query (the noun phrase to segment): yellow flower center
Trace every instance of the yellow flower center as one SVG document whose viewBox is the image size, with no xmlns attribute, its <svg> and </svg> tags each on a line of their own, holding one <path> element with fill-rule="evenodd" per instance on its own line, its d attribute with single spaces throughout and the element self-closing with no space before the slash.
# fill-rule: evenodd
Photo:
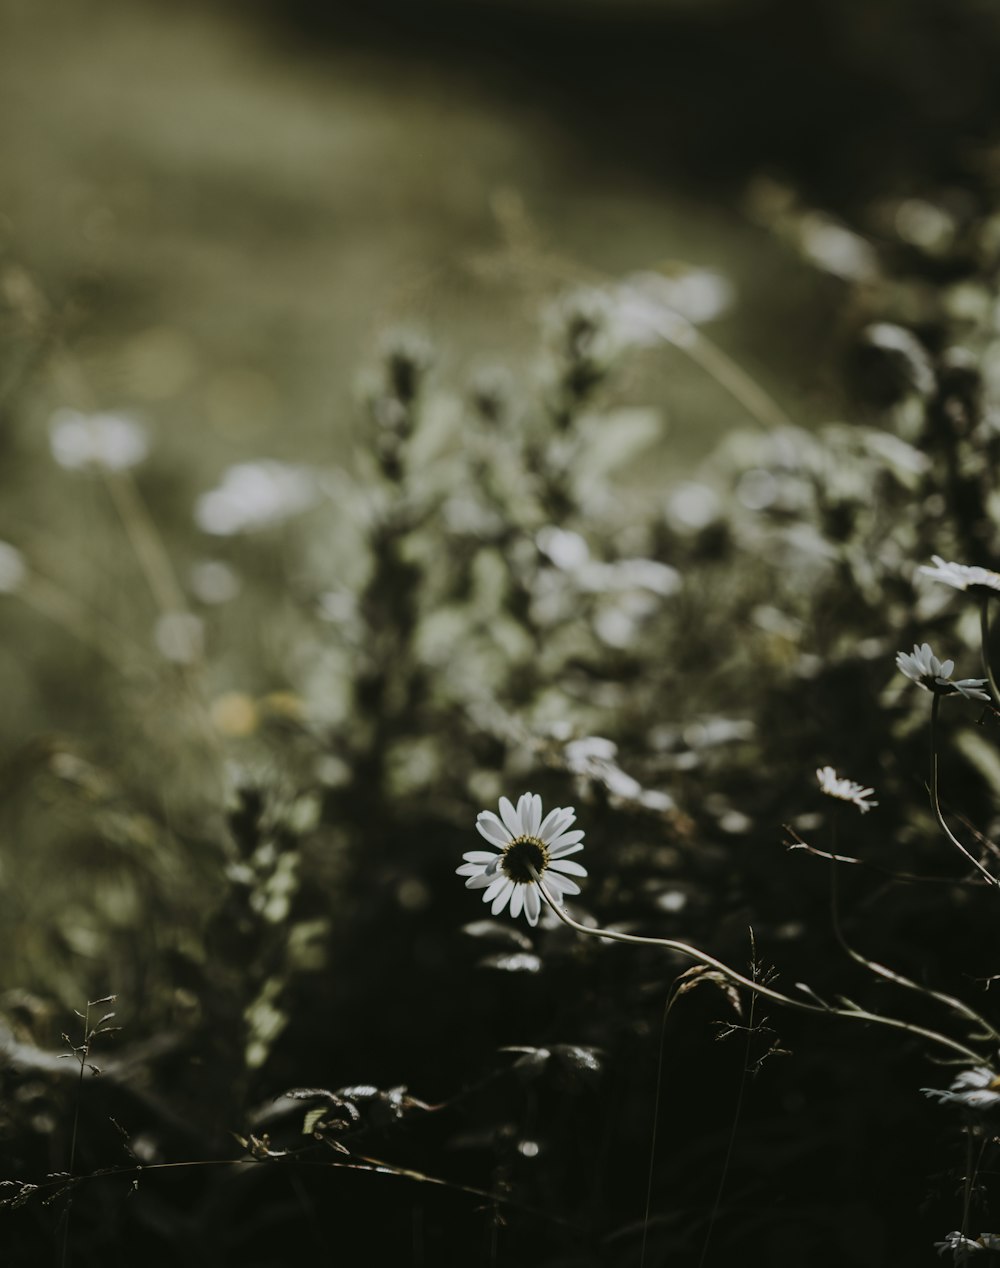
<svg viewBox="0 0 1000 1268">
<path fill-rule="evenodd" d="M 532 867 L 539 877 L 543 875 L 549 864 L 549 856 L 545 843 L 538 838 L 530 836 L 520 836 L 509 843 L 504 849 L 499 867 L 508 878 L 519 884 L 532 883 L 535 879 L 532 873 Z"/>
</svg>

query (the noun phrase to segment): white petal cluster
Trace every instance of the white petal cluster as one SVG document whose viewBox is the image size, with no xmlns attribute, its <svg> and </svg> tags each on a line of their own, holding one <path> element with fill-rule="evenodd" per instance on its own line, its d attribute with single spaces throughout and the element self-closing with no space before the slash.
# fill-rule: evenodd
<svg viewBox="0 0 1000 1268">
<path fill-rule="evenodd" d="M 922 574 L 944 583 L 961 591 L 982 592 L 989 589 L 1000 594 L 1000 573 L 978 566 L 971 566 L 953 562 L 946 562 L 941 556 L 933 555 L 933 566 L 922 566 L 917 570 Z"/>
<path fill-rule="evenodd" d="M 225 470 L 220 485 L 199 497 L 195 511 L 196 522 L 204 532 L 217 536 L 232 536 L 269 527 L 311 508 L 319 500 L 320 490 L 313 473 L 306 469 L 271 460 L 262 460 L 237 464 Z"/>
<path fill-rule="evenodd" d="M 142 462 L 149 453 L 149 442 L 144 429 L 130 418 L 110 413 L 99 413 L 88 415 L 69 409 L 63 409 L 56 412 L 51 420 L 49 434 L 51 452 L 56 462 L 65 469 L 82 469 L 100 467 L 110 471 L 126 470 Z"/>
<path fill-rule="evenodd" d="M 537 925 L 542 903 L 536 879 L 542 880 L 556 901 L 568 894 L 577 894 L 581 891 L 572 877 L 586 877 L 586 869 L 567 857 L 582 850 L 583 830 L 569 830 L 576 819 L 574 808 L 557 807 L 544 817 L 541 798 L 537 794 L 523 793 L 515 806 L 505 796 L 499 799 L 499 817 L 491 811 L 481 811 L 477 818 L 476 828 L 491 848 L 467 852 L 457 874 L 467 877 L 466 888 L 484 890 L 483 901 L 491 903 L 492 915 L 498 915 L 509 903 L 511 915 L 516 918 L 523 912 L 530 925 Z"/>
<path fill-rule="evenodd" d="M 838 776 L 833 767 L 825 766 L 816 771 L 821 791 L 828 796 L 853 804 L 863 813 L 878 805 L 877 801 L 869 800 L 875 790 L 871 786 L 867 788 L 852 780 Z"/>
<path fill-rule="evenodd" d="M 912 653 L 898 652 L 896 659 L 897 668 L 905 675 L 924 689 L 939 695 L 960 694 L 969 699 L 989 702 L 990 696 L 984 689 L 987 680 L 976 678 L 953 680 L 951 676 L 955 663 L 951 660 L 940 661 L 933 653 L 927 642 L 914 646 Z"/>
<path fill-rule="evenodd" d="M 1000 1077 L 987 1066 L 969 1068 L 958 1074 L 948 1090 L 925 1088 L 921 1089 L 925 1095 L 935 1098 L 941 1103 L 956 1103 L 973 1110 L 994 1110 L 1000 1103 Z"/>
<path fill-rule="evenodd" d="M 970 1254 L 984 1250 L 1000 1250 L 1000 1236 L 990 1233 L 982 1233 L 977 1238 L 973 1239 L 964 1235 L 959 1231 L 955 1230 L 946 1235 L 945 1240 L 933 1243 L 935 1247 L 942 1256 L 950 1252 L 954 1255 L 956 1263 L 964 1262 L 966 1257 Z"/>
</svg>

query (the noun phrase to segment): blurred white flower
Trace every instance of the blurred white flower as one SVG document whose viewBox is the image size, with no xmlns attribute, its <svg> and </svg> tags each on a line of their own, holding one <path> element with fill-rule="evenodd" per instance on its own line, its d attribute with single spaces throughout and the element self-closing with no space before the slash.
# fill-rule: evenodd
<svg viewBox="0 0 1000 1268">
<path fill-rule="evenodd" d="M 557 567 L 563 570 L 574 571 L 589 562 L 590 554 L 586 541 L 580 534 L 553 526 L 547 526 L 538 531 L 535 541 L 539 549 Z"/>
<path fill-rule="evenodd" d="M 939 661 L 926 642 L 921 645 L 914 645 L 913 653 L 897 652 L 896 663 L 899 670 L 923 689 L 939 695 L 960 694 L 967 698 L 989 702 L 990 696 L 983 689 L 987 683 L 985 679 L 972 679 L 952 680 L 951 675 L 954 669 L 953 660 Z"/>
<path fill-rule="evenodd" d="M 878 805 L 877 801 L 868 800 L 875 790 L 870 787 L 866 788 L 857 782 L 838 776 L 833 767 L 826 766 L 816 771 L 821 791 L 828 796 L 853 804 L 863 813 Z"/>
<path fill-rule="evenodd" d="M 541 797 L 525 792 L 515 807 L 505 796 L 499 799 L 500 817 L 489 811 L 479 812 L 476 828 L 492 849 L 466 852 L 456 874 L 467 876 L 466 888 L 484 890 L 483 901 L 492 903 L 492 914 L 497 915 L 509 904 L 512 917 L 517 918 L 523 911 L 530 925 L 537 925 L 542 903 L 535 879 L 543 879 L 557 902 L 566 894 L 577 894 L 581 891 L 571 876 L 586 877 L 586 869 L 567 857 L 582 850 L 583 830 L 569 830 L 575 819 L 575 809 L 556 807 L 543 820 Z"/>
<path fill-rule="evenodd" d="M 956 1264 L 965 1262 L 968 1254 L 984 1250 L 993 1251 L 1000 1251 L 1000 1235 L 987 1232 L 981 1233 L 975 1239 L 965 1236 L 959 1230 L 948 1233 L 945 1240 L 933 1243 L 941 1256 L 950 1251 L 954 1254 Z"/>
<path fill-rule="evenodd" d="M 666 507 L 666 515 L 675 531 L 687 533 L 693 533 L 704 529 L 720 518 L 722 509 L 720 499 L 714 490 L 706 484 L 695 482 L 686 482 L 678 485 L 669 496 Z"/>
<path fill-rule="evenodd" d="M 166 659 L 178 664 L 190 664 L 199 659 L 202 653 L 204 640 L 204 626 L 202 621 L 192 613 L 179 611 L 162 614 L 155 624 L 154 637 L 157 648 Z"/>
<path fill-rule="evenodd" d="M 879 275 L 878 258 L 873 248 L 866 240 L 826 214 L 818 212 L 808 212 L 799 218 L 796 228 L 799 249 L 807 260 L 834 276 L 850 282 L 874 281 Z"/>
<path fill-rule="evenodd" d="M 629 277 L 613 291 L 617 329 L 622 340 L 642 347 L 651 346 L 662 340 L 674 342 L 688 330 L 690 326 L 713 320 L 726 311 L 733 302 L 733 286 L 724 276 L 706 269 L 693 268 L 672 276 L 651 272 L 642 272 Z"/>
<path fill-rule="evenodd" d="M 7 542 L 0 541 L 0 594 L 14 594 L 28 576 L 27 566 L 21 552 Z"/>
<path fill-rule="evenodd" d="M 240 592 L 241 582 L 239 575 L 225 562 L 218 560 L 202 560 L 193 565 L 189 574 L 191 590 L 201 603 L 214 605 L 226 603 L 235 598 Z"/>
<path fill-rule="evenodd" d="M 664 597 L 672 595 L 681 589 L 682 581 L 681 574 L 673 566 L 647 558 L 629 558 L 608 563 L 595 561 L 586 562 L 577 570 L 577 578 L 581 588 L 594 593 L 636 590 L 646 590 Z"/>
<path fill-rule="evenodd" d="M 1000 592 L 1000 573 L 978 566 L 970 566 L 954 562 L 946 562 L 941 556 L 933 555 L 933 566 L 922 566 L 917 570 L 922 574 L 962 591 L 971 591 L 981 594 L 986 591 Z"/>
<path fill-rule="evenodd" d="M 676 807 L 671 795 L 661 791 L 643 788 L 639 781 L 621 769 L 616 762 L 617 744 L 602 736 L 587 736 L 567 743 L 563 750 L 568 768 L 583 780 L 599 782 L 607 789 L 612 803 L 635 803 L 657 813 L 667 813 Z"/>
<path fill-rule="evenodd" d="M 219 485 L 198 498 L 195 511 L 196 522 L 203 531 L 218 536 L 230 536 L 274 525 L 308 509 L 318 501 L 320 490 L 313 474 L 306 469 L 271 460 L 236 464 L 226 470 Z"/>
<path fill-rule="evenodd" d="M 983 1110 L 993 1109 L 1000 1105 L 1000 1077 L 986 1066 L 967 1069 L 958 1074 L 948 1090 L 927 1088 L 921 1089 L 925 1095 L 936 1099 L 941 1103 L 956 1103 L 970 1109 Z"/>
<path fill-rule="evenodd" d="M 131 468 L 145 459 L 149 451 L 148 438 L 143 428 L 130 418 L 116 414 L 102 413 L 87 415 L 71 409 L 60 409 L 53 415 L 49 429 L 50 448 L 56 462 L 65 469 L 83 469 L 95 466 L 114 471 Z"/>
</svg>

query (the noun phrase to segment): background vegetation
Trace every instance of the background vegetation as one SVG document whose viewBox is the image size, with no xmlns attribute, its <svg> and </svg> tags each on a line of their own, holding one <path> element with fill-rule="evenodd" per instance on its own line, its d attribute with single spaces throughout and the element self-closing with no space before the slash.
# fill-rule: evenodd
<svg viewBox="0 0 1000 1268">
<path fill-rule="evenodd" d="M 993 567 L 1000 553 L 995 75 L 1000 24 L 986 5 L 715 4 L 426 6 L 417 30 L 407 8 L 4 2 L 2 12 L 0 611 L 0 841 L 0 1221 L 10 1263 L 288 1264 L 307 1256 L 421 1264 L 931 1264 L 952 1229 L 981 1240 L 943 1253 L 989 1260 L 993 1104 L 922 1097 L 960 1073 L 920 1035 L 796 1014 L 688 975 L 684 957 L 489 916 L 454 875 L 480 809 L 529 789 L 578 811 L 590 877 L 573 912 L 584 923 L 687 941 L 791 994 L 795 985 L 970 1042 L 992 1078 L 996 1043 L 930 994 L 944 991 L 988 1015 L 997 963 L 995 893 L 942 836 L 927 801 L 929 697 L 895 671 L 894 654 L 926 639 L 966 677 L 980 672 L 976 605 L 916 572 L 933 555 Z M 958 698 L 942 703 L 941 789 L 948 820 L 987 870 L 997 871 L 999 770 L 994 708 Z M 827 764 L 875 789 L 880 806 L 866 816 L 821 796 L 813 771 Z M 907 991 L 852 959 L 843 941 L 922 986 Z M 831 914 L 831 864 L 788 843 L 839 853 L 839 935 Z"/>
</svg>

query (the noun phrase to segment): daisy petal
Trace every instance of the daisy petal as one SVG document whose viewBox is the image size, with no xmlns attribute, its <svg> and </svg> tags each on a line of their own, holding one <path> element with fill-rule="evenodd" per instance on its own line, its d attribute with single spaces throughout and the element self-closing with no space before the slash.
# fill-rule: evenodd
<svg viewBox="0 0 1000 1268">
<path fill-rule="evenodd" d="M 525 892 L 524 899 L 524 912 L 529 924 L 534 927 L 538 922 L 541 902 L 536 884 L 524 885 Z"/>
<path fill-rule="evenodd" d="M 499 914 L 511 899 L 513 891 L 515 887 L 514 882 L 505 877 L 503 877 L 503 887 L 495 897 L 492 904 L 491 911 L 494 916 Z"/>
<path fill-rule="evenodd" d="M 546 883 L 557 898 L 564 894 L 571 894 L 576 895 L 581 893 L 580 887 L 575 882 L 564 876 L 550 872 L 546 878 Z"/>
<path fill-rule="evenodd" d="M 536 794 L 532 794 L 530 798 L 530 808 L 527 829 L 529 835 L 537 837 L 542 816 L 542 802 L 540 796 Z"/>
<path fill-rule="evenodd" d="M 582 843 L 563 845 L 556 847 L 548 847 L 548 852 L 551 859 L 557 859 L 579 852 L 585 847 Z"/>
<path fill-rule="evenodd" d="M 581 830 L 576 830 L 569 832 L 564 832 L 554 838 L 547 843 L 547 847 L 551 856 L 554 851 L 559 851 L 561 846 L 570 845 L 574 845 L 582 841 L 585 833 Z"/>
<path fill-rule="evenodd" d="M 502 796 L 499 800 L 499 807 L 504 826 L 508 829 L 512 839 L 522 834 L 520 818 L 509 799 Z"/>
<path fill-rule="evenodd" d="M 489 883 L 486 887 L 483 897 L 484 902 L 492 901 L 510 879 L 503 873 L 488 877 Z"/>
<path fill-rule="evenodd" d="M 493 862 L 499 857 L 497 853 L 485 851 L 470 851 L 463 854 L 463 859 L 470 863 L 475 863 L 488 864 Z"/>
<path fill-rule="evenodd" d="M 473 889 L 483 889 L 496 882 L 496 878 L 492 875 L 484 870 L 475 875 L 470 877 L 465 883 L 466 888 Z"/>
<path fill-rule="evenodd" d="M 512 838 L 494 813 L 487 811 L 483 811 L 478 816 L 476 826 L 481 835 L 489 841 L 501 847 L 506 846 Z"/>
<path fill-rule="evenodd" d="M 538 835 L 544 842 L 553 839 L 569 828 L 575 820 L 575 815 L 571 809 L 561 808 L 552 812 L 545 820 L 541 826 Z"/>
<path fill-rule="evenodd" d="M 483 874 L 485 870 L 483 866 L 472 863 L 465 863 L 455 870 L 457 875 L 468 876 Z"/>
<path fill-rule="evenodd" d="M 557 822 L 565 815 L 572 812 L 560 807 L 556 807 L 546 815 L 539 828 L 536 834 L 543 840 L 556 831 Z"/>
<path fill-rule="evenodd" d="M 510 916 L 515 919 L 520 916 L 523 907 L 525 891 L 527 887 L 522 884 L 515 886 L 510 899 Z"/>
<path fill-rule="evenodd" d="M 554 872 L 584 877 L 588 874 L 585 868 L 575 861 L 564 859 L 557 859 L 550 863 L 550 869 Z"/>
</svg>

